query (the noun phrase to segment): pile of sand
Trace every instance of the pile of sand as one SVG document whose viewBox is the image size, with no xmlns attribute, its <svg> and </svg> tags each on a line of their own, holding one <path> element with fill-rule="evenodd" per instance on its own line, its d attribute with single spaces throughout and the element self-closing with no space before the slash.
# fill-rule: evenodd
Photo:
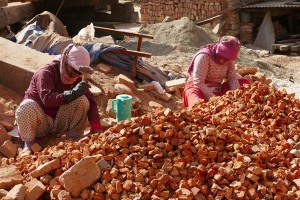
<svg viewBox="0 0 300 200">
<path fill-rule="evenodd" d="M 141 28 L 139 33 L 153 35 L 155 39 L 143 39 L 141 50 L 152 54 L 152 58 L 146 60 L 155 66 L 170 70 L 180 72 L 184 71 L 189 64 L 193 56 L 199 49 L 199 48 L 208 44 L 217 42 L 219 36 L 209 29 L 198 26 L 186 17 L 180 18 L 182 19 L 171 21 L 165 21 L 160 23 L 148 25 Z M 253 65 L 254 60 L 259 56 L 256 53 L 244 47 L 243 47 L 240 52 L 237 62 L 242 65 Z M 118 44 L 129 49 L 136 50 L 136 38 L 128 38 Z"/>
<path fill-rule="evenodd" d="M 190 63 L 193 56 L 198 50 L 202 46 L 212 43 L 217 42 L 219 36 L 208 29 L 198 26 L 192 21 L 185 17 L 178 20 L 170 21 L 166 21 L 159 23 L 145 26 L 140 29 L 140 33 L 153 35 L 155 39 L 143 39 L 142 47 L 141 50 L 152 54 L 152 58 L 143 60 L 149 63 L 164 70 L 177 72 L 185 72 Z M 299 62 L 296 57 L 294 58 L 284 56 L 280 56 L 279 60 L 276 56 L 270 56 L 268 51 L 259 48 L 252 45 L 245 45 L 247 46 L 242 46 L 236 63 L 243 67 L 253 66 L 258 68 L 269 76 L 273 76 L 282 79 L 287 79 L 292 76 L 298 82 L 300 81 L 300 73 L 296 74 L 296 70 Z M 119 44 L 129 49 L 136 50 L 136 38 L 127 38 Z"/>
<path fill-rule="evenodd" d="M 198 48 L 209 43 L 217 42 L 218 36 L 214 34 L 211 30 L 199 27 L 194 22 L 189 20 L 187 17 L 184 17 L 179 20 L 175 20 L 170 22 L 164 22 L 151 25 L 147 27 L 142 28 L 140 32 L 146 34 L 154 35 L 153 43 L 167 44 L 174 47 L 183 46 Z"/>
</svg>

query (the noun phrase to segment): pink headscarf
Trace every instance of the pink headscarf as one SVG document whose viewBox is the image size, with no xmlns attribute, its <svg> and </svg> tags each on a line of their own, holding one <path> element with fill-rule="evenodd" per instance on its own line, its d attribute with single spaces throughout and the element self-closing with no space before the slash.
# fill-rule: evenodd
<svg viewBox="0 0 300 200">
<path fill-rule="evenodd" d="M 71 66 L 76 70 L 79 71 L 79 68 L 82 66 L 89 67 L 90 63 L 90 56 L 88 52 L 85 48 L 81 46 L 77 46 L 73 44 L 69 44 L 63 51 L 63 52 L 59 58 L 58 58 L 60 61 L 60 67 L 61 81 L 65 84 L 73 84 L 80 76 L 72 78 L 73 77 L 69 77 L 65 70 L 65 65 L 66 63 Z"/>
<path fill-rule="evenodd" d="M 222 56 L 220 57 L 230 60 L 236 60 L 241 46 L 239 41 L 236 37 L 230 36 L 223 36 L 223 37 L 219 39 L 218 43 L 210 44 L 209 44 L 205 47 L 199 50 L 194 56 L 188 70 L 189 75 L 193 71 L 194 61 L 197 56 L 202 53 L 207 54 L 215 62 L 219 64 L 221 64 L 218 59 L 218 56 Z"/>
<path fill-rule="evenodd" d="M 240 46 L 241 46 L 239 41 L 236 37 L 230 36 L 223 36 L 223 37 L 219 39 L 219 41 L 216 46 L 216 53 L 217 55 L 221 55 L 222 57 L 227 59 L 228 60 L 235 60 L 237 59 L 240 48 Z"/>
</svg>

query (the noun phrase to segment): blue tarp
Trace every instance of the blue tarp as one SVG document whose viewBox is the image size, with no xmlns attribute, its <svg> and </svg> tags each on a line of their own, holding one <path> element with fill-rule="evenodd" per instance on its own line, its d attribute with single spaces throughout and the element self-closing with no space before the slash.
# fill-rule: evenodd
<svg viewBox="0 0 300 200">
<path fill-rule="evenodd" d="M 128 72 L 130 72 L 132 69 L 133 56 L 114 52 L 111 51 L 122 49 L 126 50 L 126 48 L 119 46 L 115 45 L 109 46 L 102 43 L 91 43 L 89 44 L 84 44 L 83 46 L 89 51 L 91 60 L 91 64 L 97 64 L 101 61 L 103 61 L 119 68 Z M 138 61 L 138 65 L 142 65 L 143 63 L 140 58 Z"/>
</svg>

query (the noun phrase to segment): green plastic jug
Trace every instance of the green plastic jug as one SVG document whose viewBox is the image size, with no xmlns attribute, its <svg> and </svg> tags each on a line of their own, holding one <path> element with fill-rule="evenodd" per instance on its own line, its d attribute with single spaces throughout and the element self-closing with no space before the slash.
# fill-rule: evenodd
<svg viewBox="0 0 300 200">
<path fill-rule="evenodd" d="M 120 94 L 122 95 L 117 95 L 115 100 L 114 98 L 112 101 L 112 112 L 116 114 L 116 117 L 117 121 L 121 121 L 123 120 L 130 119 L 131 118 L 132 110 L 132 96 L 124 94 Z M 115 110 L 115 106 L 116 104 L 116 108 Z"/>
</svg>

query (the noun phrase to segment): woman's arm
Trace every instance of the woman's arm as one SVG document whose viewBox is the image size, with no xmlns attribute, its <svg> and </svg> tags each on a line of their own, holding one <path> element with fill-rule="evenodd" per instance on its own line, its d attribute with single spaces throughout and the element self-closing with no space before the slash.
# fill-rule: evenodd
<svg viewBox="0 0 300 200">
<path fill-rule="evenodd" d="M 208 55 L 204 54 L 200 54 L 195 58 L 193 70 L 191 74 L 192 77 L 194 82 L 195 87 L 199 88 L 203 93 L 205 100 L 209 101 L 210 97 L 215 96 L 211 90 L 209 89 L 205 83 L 206 78 L 209 70 L 210 63 L 210 59 Z"/>
<path fill-rule="evenodd" d="M 231 90 L 233 90 L 238 89 L 240 85 L 239 84 L 238 79 L 235 68 L 235 63 L 234 61 L 230 61 L 228 64 L 228 68 L 227 77 L 229 86 Z"/>
</svg>

